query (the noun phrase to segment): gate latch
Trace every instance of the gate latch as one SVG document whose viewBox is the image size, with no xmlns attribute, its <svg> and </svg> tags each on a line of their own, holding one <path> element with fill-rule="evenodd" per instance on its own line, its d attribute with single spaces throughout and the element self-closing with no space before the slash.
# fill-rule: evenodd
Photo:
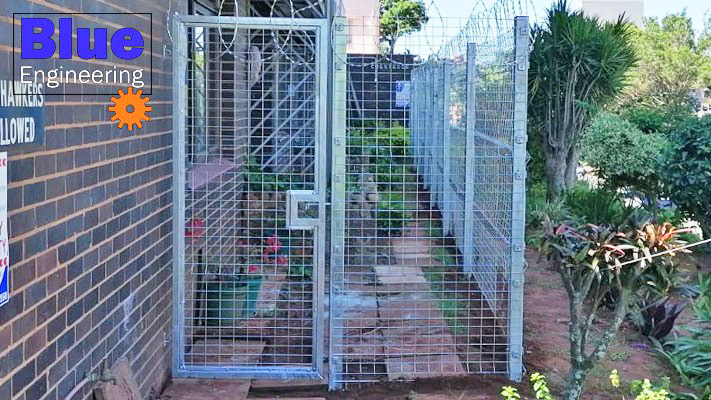
<svg viewBox="0 0 711 400">
<path fill-rule="evenodd" d="M 319 196 L 314 190 L 287 190 L 286 219 L 286 228 L 292 230 L 313 230 L 318 224 L 319 220 L 318 216 L 319 210 Z"/>
</svg>

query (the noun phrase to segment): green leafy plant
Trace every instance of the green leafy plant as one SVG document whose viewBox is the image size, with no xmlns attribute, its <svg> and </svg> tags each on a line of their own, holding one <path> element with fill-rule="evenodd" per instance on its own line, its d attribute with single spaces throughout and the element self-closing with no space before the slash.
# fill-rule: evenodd
<svg viewBox="0 0 711 400">
<path fill-rule="evenodd" d="M 681 226 L 686 218 L 685 219 L 684 215 L 675 208 L 669 208 L 665 209 L 661 209 L 657 211 L 656 216 L 657 214 L 656 222 L 660 223 L 669 222 L 675 226 Z"/>
<path fill-rule="evenodd" d="M 639 107 L 628 108 L 622 112 L 621 116 L 645 133 L 659 133 L 666 134 L 672 131 L 680 123 L 685 119 L 692 115 L 688 110 L 682 110 L 671 108 L 656 108 L 643 106 Z"/>
<path fill-rule="evenodd" d="M 664 268 L 671 258 L 669 254 L 652 258 L 653 254 L 675 249 L 683 245 L 675 237 L 676 230 L 670 224 L 656 225 L 645 223 L 638 226 L 624 225 L 617 229 L 591 224 L 565 224 L 555 225 L 547 222 L 542 250 L 549 262 L 561 277 L 569 298 L 570 308 L 569 336 L 571 369 L 567 381 L 566 400 L 576 400 L 580 398 L 586 378 L 591 369 L 606 355 L 608 347 L 616 335 L 629 310 L 629 306 L 645 283 L 642 276 L 650 268 Z M 617 298 L 607 325 L 598 337 L 592 337 L 592 330 L 602 299 L 614 291 Z"/>
<path fill-rule="evenodd" d="M 545 376 L 539 373 L 533 373 L 529 379 L 532 384 L 536 397 L 536 399 L 547 400 L 552 400 L 553 398 L 547 384 Z"/>
<path fill-rule="evenodd" d="M 509 386 L 504 386 L 501 392 L 500 393 L 504 400 L 517 400 L 521 399 L 521 397 L 518 391 L 515 387 Z"/>
<path fill-rule="evenodd" d="M 617 115 L 602 112 L 592 119 L 581 142 L 582 156 L 583 161 L 595 168 L 599 177 L 603 179 L 605 186 L 614 192 L 620 189 L 625 189 L 640 193 L 646 198 L 646 202 L 656 208 L 657 199 L 662 191 L 660 173 L 663 168 L 662 156 L 668 144 L 667 140 L 662 134 L 654 133 L 644 133 L 630 122 Z"/>
<path fill-rule="evenodd" d="M 411 218 L 411 214 L 404 199 L 404 195 L 400 193 L 385 192 L 379 194 L 380 198 L 377 204 L 377 223 L 380 233 L 386 235 L 397 235 L 401 233 L 406 221 Z"/>
<path fill-rule="evenodd" d="M 667 152 L 667 165 L 662 176 L 669 195 L 674 203 L 684 215 L 694 219 L 699 222 L 704 232 L 704 237 L 711 237 L 711 198 L 708 194 L 711 186 L 711 116 L 706 116 L 702 118 L 689 118 L 669 135 L 671 144 Z"/>
<path fill-rule="evenodd" d="M 255 191 L 285 191 L 291 189 L 297 190 L 305 187 L 305 176 L 301 174 L 279 173 L 270 172 L 262 168 L 254 156 L 249 156 L 247 166 L 247 180 L 250 190 Z"/>
<path fill-rule="evenodd" d="M 670 381 L 668 378 L 663 378 L 661 384 L 655 385 L 648 379 L 631 381 L 629 385 L 629 392 L 634 396 L 634 400 L 669 400 L 674 396 L 669 389 Z M 529 379 L 532 385 L 536 398 L 542 400 L 552 400 L 554 399 L 548 387 L 545 376 L 536 372 L 531 375 Z M 511 386 L 503 386 L 500 394 L 504 400 L 519 400 L 521 397 L 517 389 Z M 616 368 L 610 372 L 609 377 L 611 384 L 614 388 L 621 388 L 622 384 L 620 376 Z M 622 400 L 626 397 L 622 395 Z"/>
<path fill-rule="evenodd" d="M 560 221 L 572 219 L 572 213 L 563 199 L 548 201 L 545 196 L 545 193 L 540 193 L 542 184 L 535 187 L 529 190 L 529 195 L 527 201 L 527 210 L 526 221 L 529 228 L 540 228 L 547 217 L 554 221 Z M 545 186 L 541 190 L 546 191 Z"/>
<path fill-rule="evenodd" d="M 625 221 L 632 211 L 631 209 L 626 207 L 618 195 L 613 191 L 602 189 L 595 189 L 583 182 L 579 182 L 566 193 L 564 199 L 564 204 L 570 212 L 581 220 L 594 224 L 603 224 L 613 226 L 617 226 L 621 224 Z"/>
<path fill-rule="evenodd" d="M 635 396 L 635 400 L 670 400 L 670 393 L 667 388 L 663 387 L 658 387 L 652 384 L 649 379 L 645 379 L 641 381 L 635 381 L 631 383 L 631 391 Z"/>
<path fill-rule="evenodd" d="M 410 130 L 397 124 L 387 127 L 373 124 L 359 129 L 354 129 L 349 132 L 347 151 L 348 156 L 352 158 L 352 164 L 365 166 L 363 171 L 373 175 L 380 191 L 402 190 L 403 185 L 417 182 L 417 173 L 411 168 L 410 141 Z"/>
<path fill-rule="evenodd" d="M 695 300 L 692 307 L 696 318 L 696 323 L 685 327 L 685 334 L 677 335 L 664 343 L 655 342 L 656 348 L 667 360 L 679 374 L 683 383 L 693 388 L 703 391 L 711 396 L 711 354 L 711 275 L 704 275 L 700 274 L 698 279 L 699 295 Z"/>
</svg>

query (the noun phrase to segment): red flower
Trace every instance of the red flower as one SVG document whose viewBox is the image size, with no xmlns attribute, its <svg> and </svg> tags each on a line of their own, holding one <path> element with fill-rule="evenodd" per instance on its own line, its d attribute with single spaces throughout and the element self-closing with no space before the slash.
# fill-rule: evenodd
<svg viewBox="0 0 711 400">
<path fill-rule="evenodd" d="M 265 239 L 268 247 L 264 250 L 273 253 L 277 253 L 280 249 L 282 245 L 277 235 Z"/>
<path fill-rule="evenodd" d="M 625 252 L 621 249 L 619 247 L 608 244 L 606 244 L 602 246 L 602 247 L 623 256 L 625 255 Z"/>
<path fill-rule="evenodd" d="M 248 272 L 251 273 L 258 273 L 260 271 L 260 267 L 257 265 L 250 265 L 248 268 Z"/>
<path fill-rule="evenodd" d="M 277 256 L 277 264 L 280 265 L 286 265 L 288 262 L 287 258 L 283 256 L 279 256 L 278 258 Z"/>
<path fill-rule="evenodd" d="M 191 219 L 186 225 L 186 230 L 185 235 L 189 238 L 194 238 L 203 236 L 205 229 L 205 222 L 201 219 Z"/>
</svg>

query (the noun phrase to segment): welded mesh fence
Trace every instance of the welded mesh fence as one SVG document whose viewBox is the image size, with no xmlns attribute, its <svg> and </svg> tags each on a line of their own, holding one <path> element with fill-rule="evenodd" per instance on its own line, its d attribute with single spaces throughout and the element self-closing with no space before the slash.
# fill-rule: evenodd
<svg viewBox="0 0 711 400">
<path fill-rule="evenodd" d="M 403 37 L 388 49 L 378 49 L 379 36 L 369 35 L 368 19 L 337 20 L 334 26 L 334 79 L 332 220 L 330 378 L 332 388 L 354 383 L 476 373 L 503 373 L 517 380 L 521 372 L 521 312 L 522 292 L 527 38 L 527 20 L 505 13 L 497 16 L 489 13 L 484 19 L 454 20 L 431 18 L 420 34 Z M 346 97 L 337 98 L 342 89 Z"/>
</svg>

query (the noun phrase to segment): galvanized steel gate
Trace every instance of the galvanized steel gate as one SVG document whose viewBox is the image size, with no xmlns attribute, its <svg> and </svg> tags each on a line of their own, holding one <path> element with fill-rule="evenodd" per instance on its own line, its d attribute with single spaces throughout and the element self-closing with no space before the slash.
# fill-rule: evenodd
<svg viewBox="0 0 711 400">
<path fill-rule="evenodd" d="M 326 199 L 327 53 L 328 34 L 326 20 L 293 20 L 262 18 L 180 16 L 173 21 L 174 59 L 174 222 L 174 375 L 184 377 L 318 378 L 323 376 L 324 320 L 324 265 L 326 242 Z"/>
</svg>

